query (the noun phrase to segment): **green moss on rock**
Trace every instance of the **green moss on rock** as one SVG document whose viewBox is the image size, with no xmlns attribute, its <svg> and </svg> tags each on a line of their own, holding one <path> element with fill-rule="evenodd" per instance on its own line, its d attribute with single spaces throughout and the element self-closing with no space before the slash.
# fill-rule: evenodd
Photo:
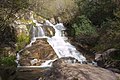
<svg viewBox="0 0 120 80">
<path fill-rule="evenodd" d="M 21 34 L 17 36 L 17 51 L 18 51 L 26 46 L 30 41 L 30 36 L 25 34 L 26 33 L 21 33 Z"/>
</svg>

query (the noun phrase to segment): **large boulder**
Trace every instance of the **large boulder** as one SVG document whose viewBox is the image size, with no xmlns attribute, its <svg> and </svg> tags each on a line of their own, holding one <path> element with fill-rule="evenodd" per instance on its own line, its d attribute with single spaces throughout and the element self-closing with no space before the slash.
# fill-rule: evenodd
<svg viewBox="0 0 120 80">
<path fill-rule="evenodd" d="M 24 50 L 19 53 L 20 54 L 20 58 L 19 62 L 21 66 L 39 66 L 44 62 L 47 60 L 53 60 L 57 58 L 57 56 L 53 49 L 52 48 L 48 43 L 46 38 L 42 39 L 39 39 L 35 42 L 32 44 L 33 45 L 29 47 L 24 49 Z"/>
<path fill-rule="evenodd" d="M 38 80 L 116 80 L 118 79 L 114 73 L 108 70 L 98 67 L 96 67 L 91 65 L 83 64 L 75 63 L 73 64 L 67 63 L 66 64 L 64 60 L 61 61 L 61 59 L 56 60 L 53 64 L 53 67 L 49 70 L 45 72 L 43 76 L 39 78 L 41 79 Z"/>
<path fill-rule="evenodd" d="M 98 66 L 112 70 L 112 71 L 120 73 L 120 50 L 118 49 L 112 48 L 110 49 L 109 49 L 103 52 L 96 53 L 95 58 L 96 63 L 97 61 Z"/>
<path fill-rule="evenodd" d="M 92 66 L 93 65 L 84 64 L 80 64 L 79 61 L 78 63 L 76 59 L 69 57 L 67 58 L 63 58 L 57 59 L 57 60 L 53 62 L 53 66 L 49 68 L 40 68 L 42 69 L 38 68 L 33 69 L 27 68 L 20 68 L 17 72 L 17 80 L 118 80 L 119 74 L 118 77 L 112 72 L 108 70 L 98 67 Z"/>
</svg>

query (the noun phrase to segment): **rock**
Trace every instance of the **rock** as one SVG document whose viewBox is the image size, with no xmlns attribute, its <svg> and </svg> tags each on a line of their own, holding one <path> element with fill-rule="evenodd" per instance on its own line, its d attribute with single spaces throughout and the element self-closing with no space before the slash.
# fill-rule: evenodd
<svg viewBox="0 0 120 80">
<path fill-rule="evenodd" d="M 50 22 L 55 25 L 57 23 L 63 23 L 61 17 L 53 17 L 55 18 L 50 18 Z"/>
<path fill-rule="evenodd" d="M 120 79 L 120 74 L 116 73 L 115 72 L 116 75 L 119 79 L 118 80 Z"/>
<path fill-rule="evenodd" d="M 16 55 L 14 47 L 10 45 L 1 43 L 0 48 L 0 57 L 9 56 L 15 56 Z"/>
<path fill-rule="evenodd" d="M 100 54 L 97 54 L 96 52 L 95 61 L 97 62 L 98 66 L 102 67 L 107 68 L 115 72 L 119 72 L 120 70 L 120 58 L 119 60 L 120 54 L 119 55 L 120 51 L 120 50 L 112 48 L 113 49 L 108 49 L 108 50 Z M 116 69 L 115 70 L 115 68 L 116 68 Z M 117 69 L 118 69 L 118 70 L 117 71 Z"/>
<path fill-rule="evenodd" d="M 98 67 L 92 66 L 93 65 L 82 64 L 76 63 L 72 64 L 66 63 L 63 61 L 61 63 L 61 59 L 58 60 L 53 63 L 53 67 L 49 70 L 44 73 L 43 77 L 39 77 L 41 78 L 38 80 L 116 80 L 118 79 L 116 75 L 112 72 L 108 70 Z"/>
<path fill-rule="evenodd" d="M 55 35 L 55 31 L 53 27 L 51 26 L 46 25 L 42 26 L 42 27 L 45 33 L 45 35 L 51 37 Z"/>
<path fill-rule="evenodd" d="M 49 69 L 44 68 L 40 69 L 42 68 L 38 68 L 34 69 L 36 68 L 32 69 L 28 69 L 24 68 L 26 69 L 23 68 L 22 69 L 18 69 L 16 74 L 17 76 L 15 80 L 37 80 L 41 77 L 40 76 L 42 77 L 43 76 L 43 72 L 45 72 Z M 48 78 L 48 80 L 49 80 L 49 79 Z"/>
<path fill-rule="evenodd" d="M 0 67 L 0 80 L 15 80 L 16 76 L 16 67 L 11 67 L 13 66 L 9 67 Z"/>
<path fill-rule="evenodd" d="M 53 65 L 54 67 L 61 66 L 61 64 L 65 64 L 68 63 L 69 64 L 80 63 L 78 60 L 72 57 L 64 57 L 59 59 L 58 59 L 53 62 Z"/>
<path fill-rule="evenodd" d="M 46 39 L 39 39 L 35 42 L 34 42 L 32 46 L 24 49 L 24 50 L 20 52 L 20 58 L 19 62 L 21 66 L 40 66 L 41 64 L 42 63 L 46 61 L 47 60 L 53 60 L 57 58 L 57 55 L 56 54 L 50 45 L 48 44 Z"/>
<path fill-rule="evenodd" d="M 118 50 L 113 48 L 111 49 L 109 49 L 101 54 L 96 54 L 95 56 L 95 60 L 98 60 L 96 61 L 101 60 L 104 58 L 105 59 L 111 58 L 110 57 L 115 54 L 113 53 Z"/>
<path fill-rule="evenodd" d="M 56 22 L 54 18 L 51 18 L 50 21 L 52 24 L 56 24 Z"/>
<path fill-rule="evenodd" d="M 30 37 L 29 30 L 28 30 L 26 25 L 20 24 L 21 25 L 16 25 L 15 30 L 16 28 L 16 39 L 17 41 L 16 45 L 18 45 L 16 47 L 17 51 L 21 50 L 23 48 L 29 43 L 30 39 Z"/>
<path fill-rule="evenodd" d="M 29 34 L 29 32 L 26 26 L 26 25 L 19 24 L 21 25 L 16 25 L 17 36 L 18 35 L 20 35 L 24 33 L 25 34 L 28 36 Z"/>
<path fill-rule="evenodd" d="M 119 76 L 118 74 L 114 74 L 114 73 L 106 69 L 100 68 L 101 67 L 96 67 L 92 65 L 82 64 L 78 63 L 76 60 L 76 59 L 69 57 L 67 58 L 63 58 L 57 59 L 57 60 L 53 62 L 53 66 L 50 68 L 33 68 L 35 69 L 31 68 L 33 69 L 27 68 L 22 68 L 18 70 L 17 69 L 17 73 L 16 76 L 17 74 L 16 80 L 118 80 L 118 76 Z M 71 63 L 70 61 L 74 61 L 72 62 L 76 61 L 76 62 L 75 63 Z"/>
</svg>

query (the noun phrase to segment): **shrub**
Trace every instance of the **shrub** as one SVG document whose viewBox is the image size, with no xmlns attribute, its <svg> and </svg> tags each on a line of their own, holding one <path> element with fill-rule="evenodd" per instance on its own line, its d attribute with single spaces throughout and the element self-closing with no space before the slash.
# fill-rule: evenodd
<svg viewBox="0 0 120 80">
<path fill-rule="evenodd" d="M 30 41 L 30 36 L 25 34 L 26 33 L 21 33 L 23 34 L 18 35 L 17 40 L 17 45 L 18 45 L 16 50 L 18 51 L 25 47 Z"/>
<path fill-rule="evenodd" d="M 116 5 L 114 1 L 113 3 L 113 0 L 84 0 L 83 2 L 82 0 L 82 5 L 83 5 L 81 9 L 81 5 L 79 1 L 78 6 L 80 7 L 80 11 L 82 15 L 83 14 L 87 16 L 91 21 L 94 25 L 100 25 L 105 21 L 107 21 L 107 19 L 111 18 L 111 19 L 115 17 L 113 14 L 116 9 Z"/>
<path fill-rule="evenodd" d="M 75 36 L 82 35 L 94 35 L 92 34 L 97 35 L 96 31 L 92 24 L 91 23 L 91 22 L 88 18 L 83 15 L 78 17 L 77 16 L 77 20 L 76 18 L 74 25 L 73 23 L 72 28 L 74 28 L 75 32 Z"/>
<path fill-rule="evenodd" d="M 110 48 L 115 48 L 120 49 L 120 36 L 119 38 L 120 34 L 120 20 L 109 20 L 109 21 L 102 24 L 102 28 L 100 29 L 99 34 L 100 35 L 99 38 L 98 44 L 95 44 L 97 45 L 93 48 L 97 51 L 103 50 L 102 51 L 106 50 Z"/>
<path fill-rule="evenodd" d="M 0 65 L 3 66 L 16 66 L 15 58 L 16 60 L 15 56 L 9 56 L 7 57 L 0 57 Z"/>
</svg>

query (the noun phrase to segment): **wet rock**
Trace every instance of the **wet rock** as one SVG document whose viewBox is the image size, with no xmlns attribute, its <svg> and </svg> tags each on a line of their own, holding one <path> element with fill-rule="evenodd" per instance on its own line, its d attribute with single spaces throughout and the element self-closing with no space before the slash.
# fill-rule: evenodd
<svg viewBox="0 0 120 80">
<path fill-rule="evenodd" d="M 47 42 L 47 39 L 39 39 L 35 42 L 34 42 L 32 46 L 24 49 L 20 54 L 20 58 L 19 63 L 23 66 L 40 66 L 41 64 L 42 63 L 46 61 L 47 60 L 52 60 L 57 58 L 57 56 L 53 49 L 52 48 Z"/>
<path fill-rule="evenodd" d="M 51 18 L 50 21 L 52 24 L 56 24 L 55 18 Z"/>
<path fill-rule="evenodd" d="M 53 65 L 54 67 L 61 66 L 61 64 L 65 64 L 68 63 L 69 64 L 80 63 L 78 60 L 72 57 L 64 57 L 59 59 L 58 59 L 53 62 Z"/>
<path fill-rule="evenodd" d="M 118 79 L 116 75 L 112 72 L 108 70 L 101 68 L 90 65 L 85 64 L 81 64 L 77 63 L 71 64 L 63 62 L 61 64 L 61 60 L 60 59 L 53 63 L 54 66 L 49 70 L 44 73 L 43 77 L 42 77 L 38 80 L 116 80 Z"/>
<path fill-rule="evenodd" d="M 55 31 L 53 27 L 51 26 L 45 25 L 42 27 L 45 33 L 45 35 L 51 37 L 55 35 Z"/>
</svg>

